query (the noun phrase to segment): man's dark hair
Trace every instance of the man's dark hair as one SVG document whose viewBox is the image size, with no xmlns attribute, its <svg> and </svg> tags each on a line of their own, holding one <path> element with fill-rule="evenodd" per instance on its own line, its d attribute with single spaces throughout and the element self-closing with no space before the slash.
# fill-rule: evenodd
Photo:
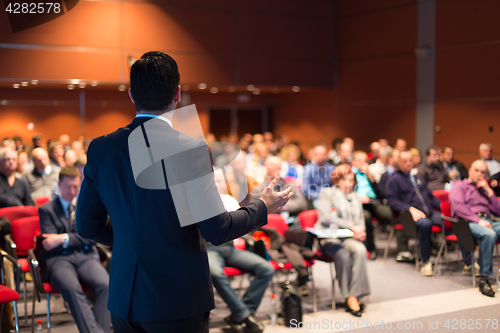
<svg viewBox="0 0 500 333">
<path fill-rule="evenodd" d="M 433 150 L 434 150 L 439 153 L 440 151 L 439 147 L 435 146 L 436 145 L 432 145 L 428 147 L 427 146 L 426 152 L 426 156 L 429 156 L 432 149 Z"/>
<path fill-rule="evenodd" d="M 69 166 L 66 166 L 62 168 L 59 173 L 59 181 L 62 181 L 64 177 L 73 178 L 77 178 L 77 177 L 81 178 L 81 174 L 78 168 Z"/>
<path fill-rule="evenodd" d="M 142 110 L 149 111 L 163 110 L 171 104 L 174 98 L 176 89 L 180 81 L 180 77 L 176 61 L 168 55 L 159 51 L 154 51 L 143 54 L 141 58 L 134 63 L 131 68 L 130 77 L 131 93 L 137 111 Z"/>
</svg>

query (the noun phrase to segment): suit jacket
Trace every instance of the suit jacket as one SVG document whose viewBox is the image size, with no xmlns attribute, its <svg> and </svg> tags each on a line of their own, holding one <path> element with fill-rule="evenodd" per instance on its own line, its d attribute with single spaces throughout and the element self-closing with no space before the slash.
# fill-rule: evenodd
<svg viewBox="0 0 500 333">
<path fill-rule="evenodd" d="M 42 278 L 45 282 L 50 276 L 51 267 L 56 260 L 63 260 L 66 255 L 82 250 L 99 261 L 99 256 L 94 241 L 83 238 L 74 232 L 69 232 L 69 219 L 66 215 L 59 197 L 45 204 L 39 208 L 40 226 L 43 234 L 62 234 L 67 233 L 69 237 L 69 244 L 68 248 L 63 248 L 61 245 L 49 251 L 42 250 L 42 254 L 46 262 L 46 269 L 42 269 Z"/>
<path fill-rule="evenodd" d="M 200 141 L 177 131 L 161 120 L 146 118 L 136 118 L 127 126 L 107 135 L 94 139 L 88 148 L 88 162 L 84 170 L 84 178 L 80 192 L 76 215 L 78 233 L 82 236 L 113 246 L 113 259 L 111 265 L 108 307 L 111 312 L 125 319 L 130 312 L 134 321 L 165 321 L 192 317 L 209 311 L 214 308 L 213 288 L 209 270 L 205 239 L 217 246 L 245 234 L 267 223 L 267 208 L 263 201 L 259 200 L 234 212 L 224 212 L 197 223 L 181 227 L 172 192 L 168 172 L 159 183 L 167 189 L 149 189 L 136 185 L 129 153 L 129 136 L 137 127 L 146 133 L 144 124 L 148 121 L 161 122 L 164 145 L 189 145 L 200 147 Z M 198 154 L 185 154 L 185 168 L 190 168 L 199 164 L 206 166 L 207 161 Z M 164 171 L 168 162 L 161 160 L 161 166 Z M 200 172 L 212 172 L 211 165 L 208 161 L 209 169 Z M 204 204 L 190 201 L 190 205 Z"/>
</svg>

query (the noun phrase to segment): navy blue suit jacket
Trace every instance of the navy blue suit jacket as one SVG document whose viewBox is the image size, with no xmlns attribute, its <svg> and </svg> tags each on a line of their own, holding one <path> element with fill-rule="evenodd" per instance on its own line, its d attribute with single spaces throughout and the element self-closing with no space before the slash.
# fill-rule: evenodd
<svg viewBox="0 0 500 333">
<path fill-rule="evenodd" d="M 99 261 L 99 256 L 94 241 L 86 239 L 80 236 L 75 232 L 69 232 L 69 219 L 66 215 L 59 197 L 45 204 L 39 208 L 40 226 L 43 234 L 62 234 L 67 233 L 69 237 L 69 244 L 68 248 L 63 248 L 61 245 L 49 251 L 42 250 L 42 254 L 46 262 L 46 269 L 42 271 L 42 278 L 45 282 L 50 276 L 51 267 L 54 261 L 64 259 L 65 255 L 72 253 L 76 250 L 85 250 L 91 256 Z"/>
<path fill-rule="evenodd" d="M 107 135 L 94 139 L 88 148 L 88 162 L 84 170 L 84 177 L 77 208 L 77 230 L 80 235 L 114 247 L 111 266 L 108 308 L 114 314 L 125 319 L 130 312 L 134 321 L 165 321 L 192 317 L 209 311 L 214 308 L 213 288 L 209 270 L 205 239 L 216 245 L 223 244 L 267 223 L 267 208 L 263 201 L 259 200 L 234 212 L 220 214 L 198 223 L 181 227 L 166 178 L 166 190 L 152 190 L 136 186 L 129 155 L 128 134 L 152 118 L 137 118 L 127 126 Z M 194 139 L 173 129 L 165 123 L 165 145 L 190 142 Z M 206 163 L 199 161 L 194 160 L 187 164 Z"/>
</svg>

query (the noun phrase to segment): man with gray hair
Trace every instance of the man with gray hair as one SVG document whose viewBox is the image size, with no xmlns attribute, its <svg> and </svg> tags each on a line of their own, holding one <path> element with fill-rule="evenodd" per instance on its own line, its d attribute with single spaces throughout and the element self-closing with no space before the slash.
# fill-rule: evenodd
<svg viewBox="0 0 500 333">
<path fill-rule="evenodd" d="M 22 179 L 20 179 L 15 176 L 15 172 L 17 168 L 17 163 L 18 153 L 14 150 L 10 148 L 2 148 L 0 151 L 0 208 L 15 206 L 35 206 L 31 196 L 28 184 Z"/>
<path fill-rule="evenodd" d="M 60 168 L 50 163 L 49 155 L 45 149 L 39 147 L 34 149 L 32 152 L 32 160 L 34 165 L 33 169 L 23 173 L 23 179 L 26 180 L 30 187 L 31 195 L 34 199 L 43 196 L 50 196 L 53 190 L 57 185 Z"/>
<path fill-rule="evenodd" d="M 493 298 L 495 294 L 488 280 L 493 273 L 492 264 L 492 259 L 495 243 L 500 237 L 500 222 L 494 222 L 491 214 L 500 215 L 500 202 L 486 180 L 486 175 L 488 168 L 487 163 L 482 160 L 477 160 L 473 162 L 469 171 L 469 178 L 464 180 L 455 182 L 450 192 L 449 197 L 451 214 L 456 218 L 462 218 L 469 221 L 469 227 L 474 238 L 479 244 L 479 260 L 481 280 L 479 286 L 480 293 Z"/>
<path fill-rule="evenodd" d="M 496 159 L 493 159 L 493 146 L 489 143 L 483 143 L 480 145 L 479 152 L 480 158 L 486 162 L 487 166 L 487 171 L 486 178 L 490 180 L 490 185 L 494 190 L 496 195 L 500 197 L 500 189 L 499 185 L 500 179 L 500 161 Z"/>
</svg>

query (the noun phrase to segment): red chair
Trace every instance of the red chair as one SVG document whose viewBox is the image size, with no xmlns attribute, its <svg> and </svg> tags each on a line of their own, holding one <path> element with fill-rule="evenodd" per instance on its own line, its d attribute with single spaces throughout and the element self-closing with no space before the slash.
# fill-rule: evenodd
<svg viewBox="0 0 500 333">
<path fill-rule="evenodd" d="M 0 274 L 1 278 L 0 291 L 0 303 L 2 306 L 0 312 L 0 327 L 2 327 L 3 318 L 2 317 L 4 304 L 8 303 L 13 302 L 14 315 L 15 319 L 15 332 L 19 332 L 18 314 L 17 307 L 17 302 L 20 298 L 19 292 L 20 282 L 20 275 L 21 271 L 20 266 L 16 259 L 11 256 L 7 254 L 0 254 Z M 5 258 L 12 262 L 14 266 L 14 271 L 15 285 L 16 291 L 4 285 L 5 284 L 4 277 L 4 269 L 3 258 Z"/>
<path fill-rule="evenodd" d="M 432 192 L 433 196 L 435 197 L 442 202 L 448 201 L 449 191 L 443 190 L 437 190 Z"/>
<path fill-rule="evenodd" d="M 25 324 L 27 321 L 27 309 L 26 286 L 26 278 L 25 274 L 30 271 L 29 266 L 27 261 L 28 251 L 34 247 L 34 237 L 37 233 L 41 233 L 40 225 L 38 216 L 30 216 L 16 219 L 11 222 L 12 230 L 10 248 L 14 250 L 18 261 L 21 266 L 24 287 L 23 296 L 25 311 Z"/>
<path fill-rule="evenodd" d="M 0 217 L 5 217 L 11 222 L 16 219 L 24 217 L 34 216 L 38 216 L 38 208 L 34 206 L 13 206 L 15 207 L 10 207 L 0 208 Z"/>
<path fill-rule="evenodd" d="M 38 198 L 34 199 L 36 205 L 39 207 L 46 203 L 50 201 L 50 196 L 42 196 L 40 197 L 36 197 Z"/>
<path fill-rule="evenodd" d="M 335 287 L 334 270 L 333 259 L 323 254 L 321 250 L 321 245 L 318 240 L 317 245 L 318 245 L 314 250 L 315 255 L 317 260 L 328 263 L 330 267 L 331 278 L 332 284 L 332 309 L 336 309 L 335 296 Z M 298 215 L 300 225 L 302 229 L 313 228 L 316 223 L 318 218 L 318 214 L 317 210 L 309 210 L 303 212 Z M 317 300 L 315 296 L 315 290 L 313 290 L 313 312 L 317 312 Z"/>
</svg>

